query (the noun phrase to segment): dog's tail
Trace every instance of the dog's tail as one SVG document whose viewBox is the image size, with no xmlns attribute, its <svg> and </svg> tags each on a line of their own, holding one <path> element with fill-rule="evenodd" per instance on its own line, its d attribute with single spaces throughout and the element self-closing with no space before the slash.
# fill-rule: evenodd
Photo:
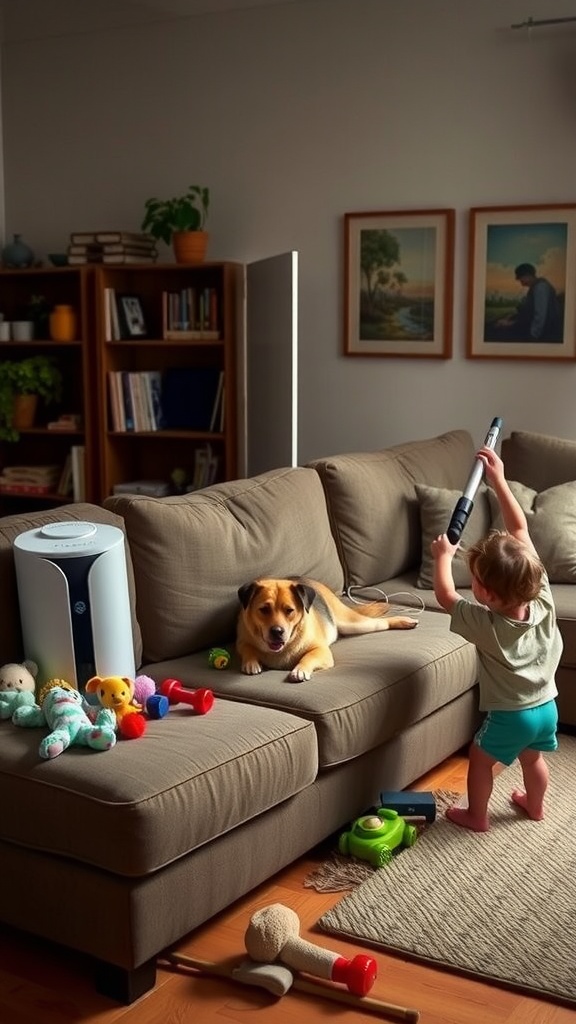
<svg viewBox="0 0 576 1024">
<path fill-rule="evenodd" d="M 418 624 L 416 619 L 403 616 L 386 616 L 390 606 L 387 602 L 379 601 L 356 605 L 352 608 L 338 599 L 338 608 L 333 610 L 338 630 L 341 635 L 361 635 L 365 633 L 384 631 L 390 629 L 412 629 Z"/>
<path fill-rule="evenodd" d="M 384 601 L 376 601 L 363 604 L 358 604 L 354 606 L 354 610 L 360 614 L 367 617 L 374 618 L 381 617 L 387 614 L 390 608 L 389 603 Z"/>
</svg>

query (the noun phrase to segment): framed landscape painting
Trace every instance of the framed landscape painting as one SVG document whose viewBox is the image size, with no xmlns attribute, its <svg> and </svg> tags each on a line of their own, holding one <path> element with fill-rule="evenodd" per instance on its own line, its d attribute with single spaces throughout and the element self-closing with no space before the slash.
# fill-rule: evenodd
<svg viewBox="0 0 576 1024">
<path fill-rule="evenodd" d="M 454 209 L 391 211 L 345 214 L 344 291 L 345 356 L 361 356 L 450 358 L 452 349 L 452 310 L 454 255 Z"/>
<path fill-rule="evenodd" d="M 470 209 L 469 241 L 467 358 L 572 360 L 576 359 L 576 204 L 481 207 Z"/>
</svg>

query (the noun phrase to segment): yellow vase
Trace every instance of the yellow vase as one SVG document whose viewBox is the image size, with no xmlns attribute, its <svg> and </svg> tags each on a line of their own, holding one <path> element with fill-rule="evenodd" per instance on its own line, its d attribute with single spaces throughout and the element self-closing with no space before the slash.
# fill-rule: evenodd
<svg viewBox="0 0 576 1024">
<path fill-rule="evenodd" d="M 52 340 L 64 342 L 76 340 L 77 334 L 77 319 L 76 314 L 72 306 L 68 305 L 56 305 L 49 318 L 49 324 L 50 336 Z"/>
</svg>

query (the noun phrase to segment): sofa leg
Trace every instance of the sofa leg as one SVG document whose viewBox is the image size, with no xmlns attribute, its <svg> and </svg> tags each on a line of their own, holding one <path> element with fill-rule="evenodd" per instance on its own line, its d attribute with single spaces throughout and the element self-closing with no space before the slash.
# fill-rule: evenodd
<svg viewBox="0 0 576 1024">
<path fill-rule="evenodd" d="M 95 983 L 97 992 L 117 1002 L 130 1004 L 155 986 L 156 980 L 156 960 L 152 959 L 132 970 L 125 969 L 103 961 L 97 961 Z"/>
</svg>

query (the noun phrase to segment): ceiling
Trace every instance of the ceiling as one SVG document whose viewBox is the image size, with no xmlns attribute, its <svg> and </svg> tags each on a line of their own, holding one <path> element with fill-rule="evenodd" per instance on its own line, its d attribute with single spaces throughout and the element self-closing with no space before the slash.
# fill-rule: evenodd
<svg viewBox="0 0 576 1024">
<path fill-rule="evenodd" d="M 180 18 L 187 18 L 202 14 L 214 14 L 235 9 L 244 9 L 291 3 L 312 3 L 318 0 L 0 0 L 0 29 L 3 40 L 11 42 L 67 35 L 72 35 L 113 28 L 147 24 Z"/>
</svg>

